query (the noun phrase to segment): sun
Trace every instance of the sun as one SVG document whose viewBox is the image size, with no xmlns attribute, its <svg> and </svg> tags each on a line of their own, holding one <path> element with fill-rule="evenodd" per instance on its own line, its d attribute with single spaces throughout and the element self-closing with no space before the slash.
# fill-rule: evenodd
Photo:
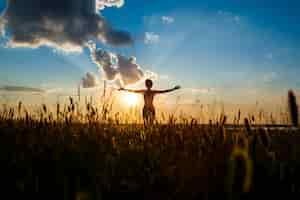
<svg viewBox="0 0 300 200">
<path fill-rule="evenodd" d="M 137 94 L 128 93 L 124 94 L 123 99 L 123 100 L 126 104 L 126 105 L 130 107 L 138 105 L 139 101 L 139 98 Z"/>
</svg>

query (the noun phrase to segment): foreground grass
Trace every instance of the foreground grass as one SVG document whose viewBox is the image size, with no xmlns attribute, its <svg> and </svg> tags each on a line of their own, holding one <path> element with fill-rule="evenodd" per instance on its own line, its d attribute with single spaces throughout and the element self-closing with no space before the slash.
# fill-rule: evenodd
<svg viewBox="0 0 300 200">
<path fill-rule="evenodd" d="M 273 194 L 277 191 L 294 192 L 300 191 L 299 149 L 300 137 L 299 129 L 268 130 L 260 128 L 254 130 L 248 125 L 242 128 L 227 130 L 221 125 L 200 126 L 192 123 L 180 124 L 156 125 L 146 128 L 139 125 L 120 125 L 93 123 L 61 123 L 30 120 L 15 120 L 1 119 L 0 127 L 1 162 L 0 166 L 2 179 L 8 189 L 23 194 L 46 194 L 58 199 L 98 199 L 111 197 L 117 192 L 131 192 L 141 198 L 152 199 L 180 198 L 192 199 L 212 197 L 210 192 L 227 192 L 226 197 L 236 198 L 230 195 L 232 191 L 243 194 L 264 191 Z"/>
</svg>

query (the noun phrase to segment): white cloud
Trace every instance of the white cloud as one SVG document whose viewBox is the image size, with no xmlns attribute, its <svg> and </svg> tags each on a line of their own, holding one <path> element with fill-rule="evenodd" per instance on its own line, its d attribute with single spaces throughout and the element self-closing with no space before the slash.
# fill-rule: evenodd
<svg viewBox="0 0 300 200">
<path fill-rule="evenodd" d="M 277 79 L 278 78 L 278 74 L 275 72 L 269 72 L 271 73 L 267 73 L 263 75 L 263 81 L 266 83 L 268 83 L 273 81 Z"/>
<path fill-rule="evenodd" d="M 241 21 L 241 17 L 237 15 L 235 15 L 232 13 L 227 11 L 219 10 L 217 13 L 217 15 L 223 18 L 223 20 L 227 21 L 228 22 L 233 22 L 237 24 L 239 24 Z"/>
<path fill-rule="evenodd" d="M 148 70 L 145 71 L 144 79 L 146 79 L 157 80 L 160 76 L 156 73 L 152 71 Z"/>
<path fill-rule="evenodd" d="M 155 44 L 159 42 L 160 41 L 160 37 L 159 35 L 152 32 L 146 32 L 145 34 L 144 43 L 147 44 Z"/>
<path fill-rule="evenodd" d="M 189 91 L 193 93 L 204 94 L 215 93 L 215 89 L 213 88 L 188 88 L 188 92 Z"/>
<path fill-rule="evenodd" d="M 240 18 L 239 16 L 234 16 L 233 18 L 236 23 L 239 23 L 241 19 Z"/>
<path fill-rule="evenodd" d="M 125 0 L 96 0 L 96 9 L 98 10 L 102 10 L 106 7 L 115 7 L 119 8 L 123 6 L 125 2 L 123 1 Z"/>
<path fill-rule="evenodd" d="M 273 54 L 272 53 L 268 53 L 265 55 L 267 59 L 272 60 L 273 58 Z"/>
<path fill-rule="evenodd" d="M 63 88 L 53 88 L 51 89 L 46 89 L 46 93 L 49 94 L 58 93 L 63 91 Z"/>
<path fill-rule="evenodd" d="M 160 76 L 159 74 L 159 79 L 165 80 L 169 80 L 170 78 L 170 76 L 165 74 L 161 74 Z"/>
<path fill-rule="evenodd" d="M 174 23 L 175 19 L 173 17 L 169 16 L 162 16 L 162 18 L 161 18 L 163 23 L 166 24 L 170 24 Z"/>
</svg>

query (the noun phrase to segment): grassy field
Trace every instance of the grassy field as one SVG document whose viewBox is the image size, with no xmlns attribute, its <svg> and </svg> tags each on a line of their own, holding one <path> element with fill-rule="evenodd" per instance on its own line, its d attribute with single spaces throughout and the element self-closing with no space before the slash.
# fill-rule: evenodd
<svg viewBox="0 0 300 200">
<path fill-rule="evenodd" d="M 296 100 L 291 92 L 289 98 L 290 116 L 293 126 L 287 125 L 283 128 L 268 126 L 255 126 L 255 117 L 242 119 L 237 116 L 236 124 L 227 125 L 226 114 L 221 115 L 217 121 L 212 121 L 206 125 L 200 125 L 193 119 L 181 121 L 177 123 L 174 117 L 169 117 L 168 123 L 163 124 L 157 123 L 151 126 L 145 126 L 138 124 L 122 124 L 117 116 L 109 117 L 109 110 L 106 105 L 99 110 L 87 103 L 85 115 L 76 111 L 76 105 L 71 98 L 70 103 L 61 110 L 61 105 L 57 104 L 56 113 L 49 112 L 46 105 L 42 105 L 39 113 L 32 114 L 28 112 L 21 102 L 17 108 L 2 107 L 0 111 L 0 131 L 1 159 L 0 168 L 2 187 L 2 192 L 9 191 L 11 196 L 18 195 L 51 199 L 101 199 L 118 198 L 120 193 L 132 198 L 147 199 L 209 199 L 218 197 L 222 193 L 222 199 L 247 199 L 264 196 L 261 192 L 266 193 L 268 198 L 283 192 L 300 192 L 300 132 L 298 128 L 298 112 Z"/>
</svg>

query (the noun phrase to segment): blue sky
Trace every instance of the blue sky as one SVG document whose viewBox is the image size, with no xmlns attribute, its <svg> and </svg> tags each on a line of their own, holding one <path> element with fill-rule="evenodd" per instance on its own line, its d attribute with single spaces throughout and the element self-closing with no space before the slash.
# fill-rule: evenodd
<svg viewBox="0 0 300 200">
<path fill-rule="evenodd" d="M 299 63 L 300 53 L 300 15 L 299 11 L 300 2 L 296 0 L 279 1 L 263 0 L 228 0 L 204 1 L 194 0 L 186 1 L 164 0 L 125 0 L 125 4 L 120 8 L 106 8 L 101 13 L 113 26 L 130 32 L 135 40 L 135 45 L 131 47 L 116 48 L 108 47 L 104 48 L 129 56 L 134 55 L 143 69 L 153 71 L 162 77 L 155 83 L 158 88 L 170 87 L 178 83 L 185 89 L 180 92 L 183 96 L 188 89 L 194 90 L 190 92 L 193 98 L 205 98 L 212 95 L 227 101 L 247 101 L 254 102 L 261 99 L 285 95 L 287 89 L 292 88 L 296 90 L 300 90 L 300 80 L 297 75 L 300 71 Z M 36 49 L 11 49 L 1 46 L 0 51 L 0 85 L 19 85 L 35 87 L 62 88 L 75 88 L 82 76 L 87 72 L 98 73 L 95 65 L 91 60 L 87 48 L 83 53 L 71 54 L 56 52 L 52 48 L 44 47 Z M 159 38 L 145 45 L 145 36 L 147 32 Z M 163 15 L 174 19 L 173 23 L 167 24 L 162 22 Z M 6 1 L 0 0 L 0 11 L 4 9 Z"/>
</svg>

